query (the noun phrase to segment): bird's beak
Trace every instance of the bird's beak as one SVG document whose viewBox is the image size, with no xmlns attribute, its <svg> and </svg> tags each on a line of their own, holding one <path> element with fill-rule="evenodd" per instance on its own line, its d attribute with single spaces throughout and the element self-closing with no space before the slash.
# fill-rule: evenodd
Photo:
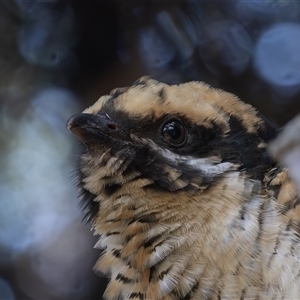
<svg viewBox="0 0 300 300">
<path fill-rule="evenodd" d="M 118 124 L 111 119 L 108 115 L 104 114 L 96 114 L 80 113 L 75 115 L 71 116 L 67 122 L 67 128 L 73 132 L 84 144 L 99 143 L 108 138 L 112 138 L 115 140 L 129 140 L 129 136 L 124 131 L 119 128 Z"/>
<path fill-rule="evenodd" d="M 83 128 L 86 128 L 89 124 L 90 126 L 95 122 L 90 122 L 93 121 L 93 115 L 89 114 L 82 113 L 78 113 L 70 117 L 67 122 L 67 128 L 77 135 L 81 132 Z M 95 125 L 94 123 L 93 125 Z"/>
</svg>

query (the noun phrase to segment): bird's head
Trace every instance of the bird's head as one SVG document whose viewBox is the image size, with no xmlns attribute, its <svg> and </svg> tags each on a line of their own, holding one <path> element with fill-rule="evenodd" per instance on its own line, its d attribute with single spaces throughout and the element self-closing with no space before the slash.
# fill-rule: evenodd
<svg viewBox="0 0 300 300">
<path fill-rule="evenodd" d="M 92 106 L 88 108 L 82 113 L 72 116 L 68 121 L 68 127 L 82 142 L 86 148 L 81 161 L 81 171 L 85 180 L 83 187 L 88 186 L 88 191 L 98 196 L 100 191 L 111 195 L 126 183 L 144 179 L 145 187 L 175 193 L 182 190 L 188 192 L 201 191 L 214 184 L 216 179 L 233 170 L 238 170 L 246 174 L 250 178 L 262 179 L 264 173 L 270 162 L 265 150 L 268 141 L 275 136 L 276 130 L 251 106 L 242 102 L 232 94 L 219 90 L 213 89 L 203 83 L 195 82 L 171 86 L 156 81 L 147 77 L 143 77 L 130 87 L 113 90 L 109 96 L 103 96 Z"/>
</svg>

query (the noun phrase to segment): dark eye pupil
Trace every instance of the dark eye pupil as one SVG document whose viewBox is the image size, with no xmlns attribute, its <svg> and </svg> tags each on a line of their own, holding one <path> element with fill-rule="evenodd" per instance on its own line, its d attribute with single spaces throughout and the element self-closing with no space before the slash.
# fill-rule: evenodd
<svg viewBox="0 0 300 300">
<path fill-rule="evenodd" d="M 162 134 L 164 139 L 165 140 L 169 143 L 174 145 L 178 145 L 184 142 L 185 140 L 185 132 L 184 128 L 180 122 L 176 121 L 172 121 L 165 124 L 162 130 Z"/>
<path fill-rule="evenodd" d="M 181 133 L 181 131 L 179 127 L 174 124 L 174 122 L 172 122 L 168 124 L 165 127 L 164 132 L 169 135 L 171 139 L 178 139 L 180 137 Z"/>
</svg>

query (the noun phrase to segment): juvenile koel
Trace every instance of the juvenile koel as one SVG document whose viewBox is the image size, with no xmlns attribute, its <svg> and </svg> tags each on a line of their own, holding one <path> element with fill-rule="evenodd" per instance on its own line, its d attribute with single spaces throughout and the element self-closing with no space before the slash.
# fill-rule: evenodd
<svg viewBox="0 0 300 300">
<path fill-rule="evenodd" d="M 277 134 L 277 130 L 259 113 L 251 106 L 242 102 L 232 94 L 212 88 L 200 82 L 193 82 L 170 86 L 144 76 L 130 87 L 113 90 L 110 95 L 104 96 L 82 113 L 72 116 L 68 122 L 68 127 L 86 147 L 81 157 L 78 173 L 78 183 L 86 217 L 99 237 L 96 247 L 103 251 L 95 267 L 96 273 L 102 274 L 110 279 L 104 299 L 174 299 L 300 299 L 300 222 L 299 198 L 294 184 L 288 176 L 287 170 L 271 159 L 267 151 L 267 145 Z"/>
</svg>

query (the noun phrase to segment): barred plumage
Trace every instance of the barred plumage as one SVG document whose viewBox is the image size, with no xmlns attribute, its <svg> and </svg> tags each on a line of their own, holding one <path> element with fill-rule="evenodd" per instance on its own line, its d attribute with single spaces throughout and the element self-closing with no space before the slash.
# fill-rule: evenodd
<svg viewBox="0 0 300 300">
<path fill-rule="evenodd" d="M 246 299 L 297 298 L 300 294 L 300 270 L 299 209 L 295 184 L 288 178 L 287 170 L 276 165 L 265 151 L 269 141 L 277 135 L 277 130 L 251 106 L 242 102 L 233 95 L 198 82 L 170 86 L 144 76 L 131 87 L 113 90 L 111 95 L 101 97 L 94 105 L 69 119 L 68 126 L 87 147 L 80 160 L 79 188 L 86 205 L 93 229 L 100 237 L 96 247 L 104 251 L 95 266 L 95 271 L 111 278 L 104 296 L 109 299 Z"/>
</svg>

